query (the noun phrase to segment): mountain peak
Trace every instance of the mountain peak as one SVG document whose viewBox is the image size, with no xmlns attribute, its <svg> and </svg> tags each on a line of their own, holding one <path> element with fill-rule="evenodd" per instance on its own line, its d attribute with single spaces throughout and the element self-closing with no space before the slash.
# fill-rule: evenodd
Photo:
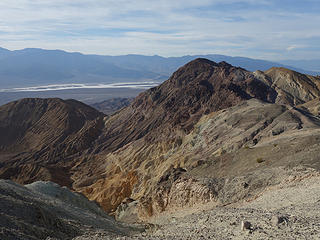
<svg viewBox="0 0 320 240">
<path fill-rule="evenodd" d="M 230 69 L 230 68 L 241 69 L 236 67 L 224 61 L 222 61 L 218 63 L 215 62 L 205 58 L 196 58 L 178 69 L 178 70 L 176 73 L 182 74 L 180 73 L 185 73 L 189 74 L 193 76 L 197 75 L 200 72 L 204 72 L 208 71 L 212 72 L 215 68 Z M 244 70 L 245 71 L 246 70 L 242 69 L 240 70 Z"/>
<path fill-rule="evenodd" d="M 301 74 L 297 72 L 287 68 L 283 67 L 273 67 L 264 72 L 267 74 L 278 73 L 296 74 Z"/>
<path fill-rule="evenodd" d="M 132 104 L 133 110 L 138 115 L 136 119 L 144 119 L 138 123 L 141 124 L 141 129 L 148 128 L 157 128 L 160 123 L 159 119 L 167 122 L 172 126 L 179 126 L 188 132 L 199 118 L 203 114 L 219 110 L 233 106 L 244 100 L 255 97 L 261 100 L 272 102 L 274 93 L 272 89 L 257 80 L 253 79 L 251 73 L 241 68 L 234 67 L 226 62 L 216 63 L 207 59 L 199 58 L 188 63 L 176 71 L 166 82 L 139 95 Z M 150 111 L 146 116 L 142 113 Z"/>
<path fill-rule="evenodd" d="M 205 66 L 207 67 L 211 66 L 209 67 L 215 67 L 219 65 L 215 62 L 205 58 L 197 58 L 189 62 L 180 68 L 201 68 Z"/>
<path fill-rule="evenodd" d="M 218 66 L 221 67 L 228 67 L 226 68 L 234 67 L 232 65 L 225 61 L 221 61 L 223 62 L 219 62 Z"/>
<path fill-rule="evenodd" d="M 179 86 L 185 85 L 190 83 L 190 81 L 195 81 L 200 73 L 209 72 L 213 72 L 216 67 L 218 67 L 217 63 L 207 59 L 203 58 L 198 58 L 196 59 L 191 61 L 181 67 L 170 77 L 169 82 L 174 83 L 174 85 Z"/>
<path fill-rule="evenodd" d="M 195 60 L 189 62 L 188 64 L 199 63 L 214 65 L 217 65 L 217 63 L 206 58 L 198 58 L 194 59 Z"/>
</svg>

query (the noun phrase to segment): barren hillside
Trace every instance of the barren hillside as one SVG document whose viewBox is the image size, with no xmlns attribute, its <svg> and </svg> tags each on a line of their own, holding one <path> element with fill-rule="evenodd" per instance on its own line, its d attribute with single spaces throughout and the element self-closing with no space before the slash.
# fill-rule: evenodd
<svg viewBox="0 0 320 240">
<path fill-rule="evenodd" d="M 49 180 L 70 188 L 81 193 L 100 204 L 103 209 L 121 221 L 132 222 L 149 221 L 151 217 L 167 212 L 187 207 L 191 208 L 200 204 L 212 204 L 216 206 L 223 206 L 258 197 L 271 187 L 277 186 L 290 177 L 296 167 L 307 168 L 316 172 L 320 169 L 319 158 L 320 142 L 319 93 L 320 79 L 281 68 L 273 68 L 264 72 L 250 72 L 223 62 L 217 63 L 204 59 L 197 59 L 180 68 L 165 82 L 159 86 L 143 92 L 127 106 L 109 117 L 83 104 L 72 100 L 64 101 L 57 99 L 23 99 L 0 107 L 0 128 L 3 133 L 0 137 L 0 177 L 23 183 L 29 183 L 39 180 Z"/>
</svg>

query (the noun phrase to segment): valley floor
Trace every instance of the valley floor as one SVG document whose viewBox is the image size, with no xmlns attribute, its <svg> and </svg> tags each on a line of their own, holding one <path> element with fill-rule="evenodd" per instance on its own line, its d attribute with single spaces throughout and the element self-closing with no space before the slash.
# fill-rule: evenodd
<svg viewBox="0 0 320 240">
<path fill-rule="evenodd" d="M 173 213 L 166 212 L 161 215 L 151 219 L 149 229 L 144 233 L 129 237 L 110 238 L 107 233 L 96 231 L 74 238 L 75 240 L 94 239 L 219 239 L 316 239 L 320 239 L 320 174 L 313 171 L 309 172 L 307 168 L 301 176 L 285 179 L 281 184 L 269 188 L 262 194 L 251 199 L 227 206 L 220 207 L 216 207 L 211 204 L 204 205 L 173 212 Z M 247 229 L 241 229 L 241 222 L 247 221 L 252 225 Z"/>
</svg>

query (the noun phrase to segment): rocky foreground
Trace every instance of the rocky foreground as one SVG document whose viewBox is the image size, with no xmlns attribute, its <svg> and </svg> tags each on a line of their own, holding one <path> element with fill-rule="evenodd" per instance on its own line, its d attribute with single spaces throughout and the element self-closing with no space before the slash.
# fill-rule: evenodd
<svg viewBox="0 0 320 240">
<path fill-rule="evenodd" d="M 223 206 L 212 202 L 205 204 L 199 204 L 189 208 L 179 208 L 164 212 L 143 224 L 128 224 L 118 223 L 108 216 L 94 203 L 88 201 L 82 196 L 50 182 L 36 182 L 24 187 L 9 181 L 0 180 L 0 204 L 1 208 L 0 229 L 0 239 L 73 239 L 78 240 L 119 239 L 248 239 L 319 239 L 320 227 L 320 173 L 309 168 L 298 167 L 290 171 L 290 176 L 283 176 L 281 183 L 242 201 Z M 279 171 L 288 171 L 286 168 Z"/>
<path fill-rule="evenodd" d="M 115 222 L 114 219 L 109 216 L 95 203 L 88 201 L 85 197 L 80 194 L 72 192 L 65 187 L 61 187 L 55 183 L 38 181 L 24 186 L 20 185 L 9 180 L 0 180 L 0 239 L 5 240 L 40 239 L 70 239 L 94 230 L 100 230 L 112 237 L 127 235 L 143 231 L 145 227 L 136 225 L 130 225 Z"/>
<path fill-rule="evenodd" d="M 132 236 L 121 236 L 116 239 L 197 239 L 262 239 L 320 239 L 320 173 L 307 168 L 296 168 L 289 178 L 283 178 L 281 183 L 276 186 L 268 188 L 264 192 L 243 201 L 225 206 L 216 206 L 212 203 L 205 204 L 164 213 L 151 219 L 150 224 L 146 226 L 146 232 Z M 78 240 L 91 239 L 115 239 L 108 234 L 102 231 L 88 232 L 85 235 L 74 238 Z"/>
</svg>

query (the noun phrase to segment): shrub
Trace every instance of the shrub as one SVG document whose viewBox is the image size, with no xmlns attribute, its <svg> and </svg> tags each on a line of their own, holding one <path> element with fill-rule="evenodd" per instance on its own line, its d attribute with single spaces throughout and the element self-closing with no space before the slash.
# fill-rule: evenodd
<svg viewBox="0 0 320 240">
<path fill-rule="evenodd" d="M 265 161 L 263 158 L 258 158 L 256 159 L 257 163 L 261 163 Z"/>
</svg>

